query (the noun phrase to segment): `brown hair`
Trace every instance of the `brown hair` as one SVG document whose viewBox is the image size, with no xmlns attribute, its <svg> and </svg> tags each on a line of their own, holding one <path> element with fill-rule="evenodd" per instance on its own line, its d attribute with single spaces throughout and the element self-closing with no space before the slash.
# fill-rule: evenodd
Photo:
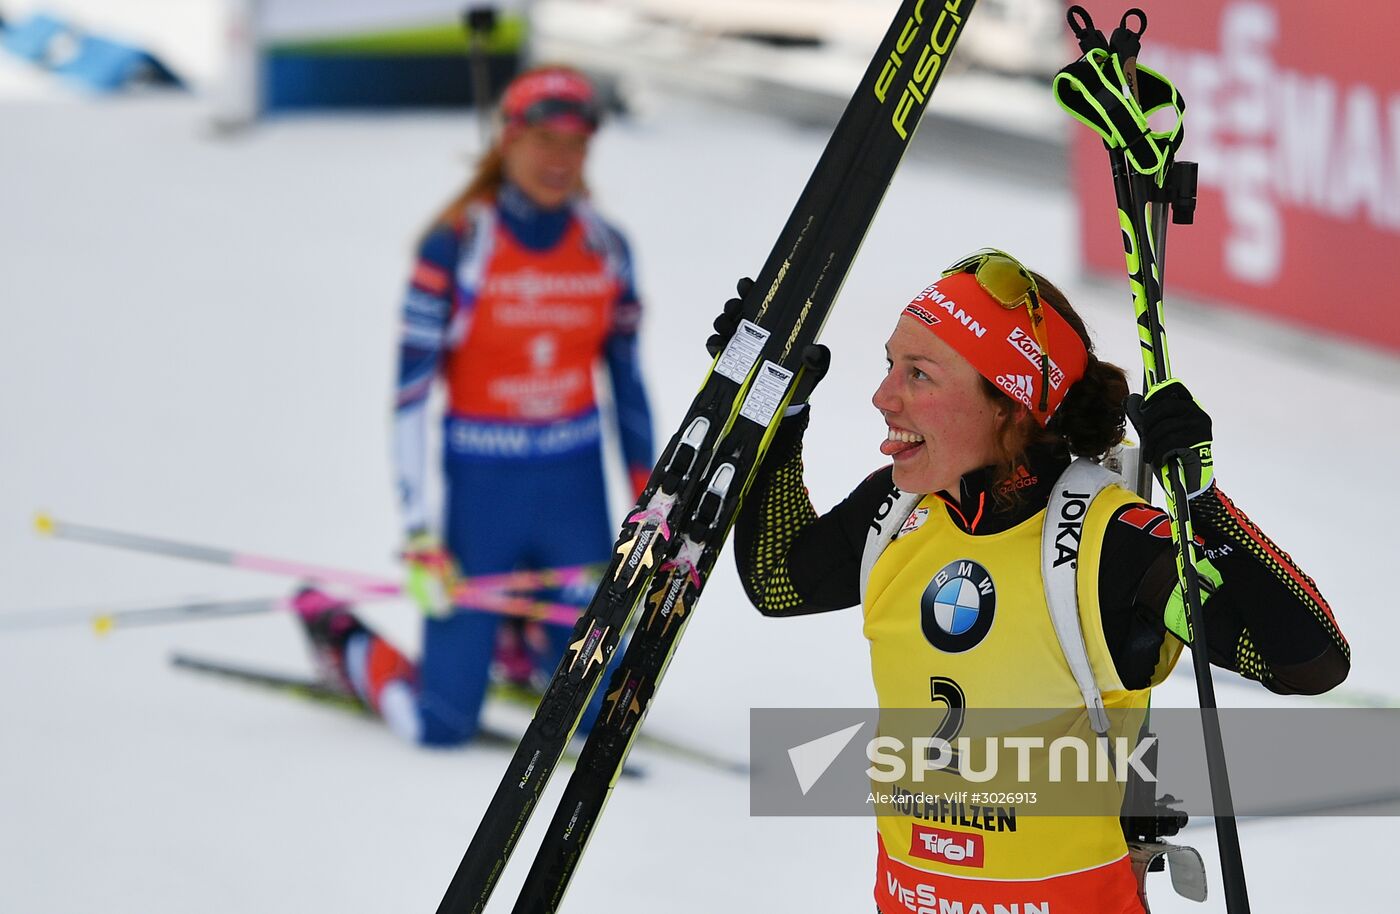
<svg viewBox="0 0 1400 914">
<path fill-rule="evenodd" d="M 1062 316 L 1083 342 L 1087 356 L 1084 375 L 1069 388 L 1059 408 L 1043 428 L 1031 414 L 984 377 L 983 386 L 990 397 L 1003 399 L 1011 417 L 999 430 L 997 445 L 998 460 L 993 469 L 992 489 L 996 500 L 1003 503 L 1016 501 L 1015 487 L 1007 485 L 1030 447 L 1044 445 L 1057 446 L 1075 455 L 1098 461 L 1123 439 L 1126 421 L 1123 403 L 1129 392 L 1126 374 L 1119 366 L 1098 360 L 1084 322 L 1061 291 L 1044 277 L 1032 270 L 1042 300 Z"/>
<path fill-rule="evenodd" d="M 437 228 L 454 224 L 469 203 L 486 200 L 494 198 L 505 180 L 504 167 L 504 151 L 498 140 L 477 161 L 473 175 L 464 188 L 436 213 L 425 234 L 429 234 Z"/>
</svg>

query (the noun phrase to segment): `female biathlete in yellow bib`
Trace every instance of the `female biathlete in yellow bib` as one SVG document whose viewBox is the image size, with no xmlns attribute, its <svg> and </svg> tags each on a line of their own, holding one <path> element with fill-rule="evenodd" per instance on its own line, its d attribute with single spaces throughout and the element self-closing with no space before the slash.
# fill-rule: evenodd
<svg viewBox="0 0 1400 914">
<path fill-rule="evenodd" d="M 1349 670 L 1349 648 L 1317 586 L 1214 483 L 1209 455 L 1211 420 L 1178 381 L 1131 399 L 1123 370 L 1097 359 L 1083 322 L 1056 287 L 1001 252 L 983 251 L 958 263 L 904 308 L 886 345 L 888 372 L 872 398 L 888 427 L 879 451 L 892 462 L 869 476 L 830 512 L 818 515 L 803 485 L 802 452 L 806 410 L 785 418 L 738 521 L 736 557 L 750 600 L 767 616 L 800 615 L 862 605 L 876 691 L 882 709 L 929 707 L 931 675 L 956 684 L 965 708 L 1085 708 L 1085 700 L 1051 622 L 1041 570 L 1047 503 L 1074 454 L 1097 462 L 1122 440 L 1128 412 L 1138 429 L 1143 456 L 1157 466 L 1167 453 L 1186 453 L 1191 513 L 1204 548 L 1203 574 L 1214 586 L 1205 606 L 1211 661 L 1280 693 L 1321 693 L 1339 684 Z M 876 901 L 881 914 L 932 911 L 1142 912 L 1143 908 L 1117 816 L 1023 816 L 1013 831 L 1005 818 L 950 815 L 936 805 L 878 817 Z M 1174 663 L 1187 636 L 1167 516 L 1120 486 L 1109 486 L 1088 504 L 1074 533 L 1078 611 L 1088 658 L 1108 709 L 1140 709 Z M 891 504 L 905 511 L 889 537 Z M 728 333 L 733 319 L 721 317 L 716 328 Z"/>
</svg>

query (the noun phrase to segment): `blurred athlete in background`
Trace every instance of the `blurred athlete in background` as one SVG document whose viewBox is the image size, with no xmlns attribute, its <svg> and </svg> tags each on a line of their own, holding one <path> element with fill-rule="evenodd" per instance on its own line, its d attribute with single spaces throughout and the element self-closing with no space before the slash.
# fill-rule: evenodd
<svg viewBox="0 0 1400 914">
<path fill-rule="evenodd" d="M 638 329 L 641 312 L 628 245 L 620 232 L 595 213 L 584 186 L 583 169 L 601 110 L 588 79 L 568 68 L 546 67 L 524 72 L 506 88 L 501 104 L 503 127 L 467 185 L 438 213 L 420 244 L 403 311 L 394 448 L 407 547 L 409 590 L 426 613 L 422 657 L 416 666 L 345 612 L 303 611 L 319 651 L 346 684 L 400 735 L 423 744 L 452 746 L 475 735 L 498 641 L 511 678 L 525 678 L 532 668 L 551 674 L 567 646 L 569 627 L 541 624 L 529 640 L 524 625 L 502 629 L 502 616 L 452 604 L 455 577 L 607 562 L 614 537 L 605 495 L 600 420 L 593 374 L 601 361 L 611 380 L 623 456 L 632 488 L 640 493 L 653 462 L 650 412 L 639 368 Z M 446 386 L 442 457 L 446 491 L 440 526 L 425 491 L 429 392 L 438 377 Z"/>
</svg>

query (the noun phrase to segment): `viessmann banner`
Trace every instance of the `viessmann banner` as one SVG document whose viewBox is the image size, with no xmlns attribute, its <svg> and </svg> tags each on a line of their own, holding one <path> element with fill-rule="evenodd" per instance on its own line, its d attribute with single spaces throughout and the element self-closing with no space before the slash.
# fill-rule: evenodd
<svg viewBox="0 0 1400 914">
<path fill-rule="evenodd" d="M 1150 17 L 1141 61 L 1174 81 L 1186 102 L 1186 139 L 1178 157 L 1200 163 L 1197 224 L 1170 229 L 1166 254 L 1168 298 L 1177 290 L 1400 351 L 1400 309 L 1390 303 L 1400 267 L 1400 59 L 1393 42 L 1400 29 L 1400 3 L 1359 0 L 1234 0 L 1222 3 L 1140 3 Z M 1072 162 L 1086 263 L 1097 272 L 1122 272 L 1123 256 L 1106 153 L 1093 132 L 1074 124 Z M 1110 32 L 1128 3 L 1086 2 L 1096 25 Z"/>
</svg>

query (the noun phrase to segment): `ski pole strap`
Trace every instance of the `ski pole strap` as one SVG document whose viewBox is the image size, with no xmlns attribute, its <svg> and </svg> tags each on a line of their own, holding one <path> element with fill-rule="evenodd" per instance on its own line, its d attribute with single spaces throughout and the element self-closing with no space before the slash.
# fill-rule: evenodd
<svg viewBox="0 0 1400 914">
<path fill-rule="evenodd" d="M 1131 166 L 1142 175 L 1156 175 L 1170 163 L 1182 141 L 1185 103 L 1172 83 L 1160 74 L 1139 64 L 1136 68 L 1137 98 L 1125 73 L 1121 57 L 1104 47 L 1088 50 L 1078 61 L 1063 68 L 1054 78 L 1053 89 L 1056 100 L 1070 115 L 1096 132 L 1110 149 L 1123 149 Z M 1170 108 L 1175 115 L 1170 127 L 1154 131 L 1147 121 L 1150 115 Z"/>
</svg>

